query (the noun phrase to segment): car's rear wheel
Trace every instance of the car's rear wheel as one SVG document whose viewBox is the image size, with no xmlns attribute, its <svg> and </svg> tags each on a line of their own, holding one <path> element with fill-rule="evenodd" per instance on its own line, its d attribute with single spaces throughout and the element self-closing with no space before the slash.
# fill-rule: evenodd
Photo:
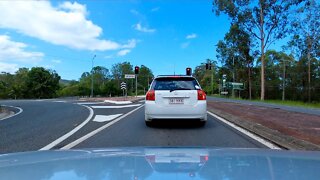
<svg viewBox="0 0 320 180">
<path fill-rule="evenodd" d="M 152 125 L 152 121 L 145 121 L 146 126 L 151 127 Z"/>
</svg>

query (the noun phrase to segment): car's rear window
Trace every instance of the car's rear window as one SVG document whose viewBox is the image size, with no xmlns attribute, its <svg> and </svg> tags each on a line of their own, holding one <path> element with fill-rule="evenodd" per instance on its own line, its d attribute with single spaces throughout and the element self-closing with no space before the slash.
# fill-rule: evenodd
<svg viewBox="0 0 320 180">
<path fill-rule="evenodd" d="M 151 88 L 153 90 L 195 90 L 200 89 L 200 87 L 196 80 L 194 78 L 188 77 L 167 77 L 165 78 L 158 78 L 153 81 Z"/>
</svg>

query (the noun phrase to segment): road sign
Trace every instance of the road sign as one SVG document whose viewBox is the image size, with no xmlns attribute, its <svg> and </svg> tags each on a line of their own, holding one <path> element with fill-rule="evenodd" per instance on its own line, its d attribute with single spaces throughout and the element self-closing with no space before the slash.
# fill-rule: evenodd
<svg viewBox="0 0 320 180">
<path fill-rule="evenodd" d="M 127 83 L 123 82 L 121 84 L 121 89 L 126 89 L 126 84 Z"/>
<path fill-rule="evenodd" d="M 232 82 L 227 82 L 226 85 L 228 89 L 240 90 L 244 90 L 244 83 Z"/>
<path fill-rule="evenodd" d="M 243 83 L 240 83 L 232 82 L 230 83 L 234 86 L 243 86 Z"/>
<path fill-rule="evenodd" d="M 222 91 L 221 94 L 223 95 L 227 95 L 228 93 L 228 91 Z"/>
<path fill-rule="evenodd" d="M 125 74 L 125 79 L 134 79 L 135 78 L 135 74 Z"/>
</svg>

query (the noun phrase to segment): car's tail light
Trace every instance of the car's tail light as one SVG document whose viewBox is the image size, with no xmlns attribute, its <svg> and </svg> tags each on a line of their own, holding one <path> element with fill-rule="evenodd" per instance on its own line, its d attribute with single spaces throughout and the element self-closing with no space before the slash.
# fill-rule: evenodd
<svg viewBox="0 0 320 180">
<path fill-rule="evenodd" d="M 197 90 L 198 96 L 198 100 L 206 100 L 206 93 L 202 90 Z"/>
<path fill-rule="evenodd" d="M 155 91 L 153 90 L 151 90 L 147 92 L 146 96 L 146 100 L 149 101 L 155 101 Z"/>
<path fill-rule="evenodd" d="M 200 156 L 200 162 L 203 163 L 207 162 L 209 159 L 208 155 L 204 156 Z"/>
<path fill-rule="evenodd" d="M 147 159 L 146 160 L 150 162 L 150 163 L 154 163 L 155 161 L 155 155 L 148 155 L 144 157 Z"/>
</svg>

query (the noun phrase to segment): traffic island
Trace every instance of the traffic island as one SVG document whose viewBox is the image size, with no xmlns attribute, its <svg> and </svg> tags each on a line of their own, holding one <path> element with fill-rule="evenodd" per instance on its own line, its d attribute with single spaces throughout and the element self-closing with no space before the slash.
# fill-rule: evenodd
<svg viewBox="0 0 320 180">
<path fill-rule="evenodd" d="M 8 117 L 13 115 L 14 113 L 14 112 L 9 110 L 9 109 L 5 107 L 0 105 L 0 121 L 6 119 Z"/>
<path fill-rule="evenodd" d="M 133 103 L 140 101 L 145 99 L 145 96 L 136 96 L 138 97 L 133 96 L 129 96 L 127 97 L 107 97 L 91 98 L 81 98 L 78 100 L 83 101 L 92 101 L 96 102 L 113 101 L 129 101 Z"/>
<path fill-rule="evenodd" d="M 208 101 L 208 110 L 213 113 L 245 129 L 272 142 L 277 145 L 285 149 L 294 150 L 320 150 L 320 116 L 306 114 L 286 111 L 281 109 L 266 107 L 227 102 Z"/>
</svg>

